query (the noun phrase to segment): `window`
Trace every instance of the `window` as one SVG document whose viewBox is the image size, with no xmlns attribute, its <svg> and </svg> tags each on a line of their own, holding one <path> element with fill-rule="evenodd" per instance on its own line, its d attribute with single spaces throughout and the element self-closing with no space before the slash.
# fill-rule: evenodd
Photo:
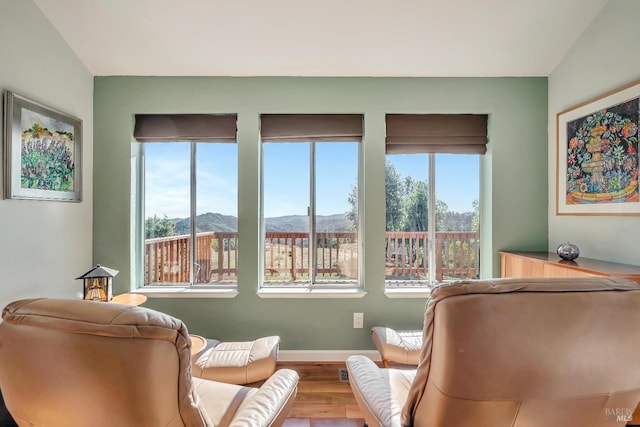
<svg viewBox="0 0 640 427">
<path fill-rule="evenodd" d="M 486 151 L 486 116 L 458 115 L 387 115 L 387 152 L 385 170 L 386 218 L 385 253 L 385 279 L 387 288 L 394 288 L 422 286 L 427 287 L 444 280 L 479 278 L 479 156 Z"/>
<path fill-rule="evenodd" d="M 235 116 L 195 115 L 156 116 L 140 115 L 136 117 L 135 137 L 140 142 L 141 160 L 142 204 L 139 210 L 144 226 L 144 234 L 140 275 L 143 285 L 178 285 L 182 286 L 203 285 L 236 286 L 238 256 L 237 237 L 237 147 L 235 143 Z M 157 129 L 165 124 L 158 118 L 169 119 L 171 125 Z"/>
<path fill-rule="evenodd" d="M 263 115 L 261 125 L 263 145 L 263 190 L 262 194 L 263 230 L 264 287 L 351 288 L 360 286 L 358 257 L 360 242 L 358 235 L 358 183 L 362 129 L 362 115 Z"/>
</svg>

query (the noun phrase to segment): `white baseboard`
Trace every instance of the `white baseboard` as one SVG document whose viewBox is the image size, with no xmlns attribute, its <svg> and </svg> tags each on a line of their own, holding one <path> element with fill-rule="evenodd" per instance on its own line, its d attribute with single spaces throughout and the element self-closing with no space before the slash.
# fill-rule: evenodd
<svg viewBox="0 0 640 427">
<path fill-rule="evenodd" d="M 368 357 L 377 362 L 382 361 L 379 352 L 375 350 L 280 350 L 278 353 L 278 362 L 344 362 L 349 356 L 356 355 L 363 355 Z"/>
</svg>

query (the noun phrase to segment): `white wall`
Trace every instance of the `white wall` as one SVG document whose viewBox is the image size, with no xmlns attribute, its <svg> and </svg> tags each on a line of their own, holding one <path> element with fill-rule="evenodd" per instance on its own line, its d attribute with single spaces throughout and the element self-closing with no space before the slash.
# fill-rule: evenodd
<svg viewBox="0 0 640 427">
<path fill-rule="evenodd" d="M 627 217 L 617 216 L 556 216 L 556 139 L 556 114 L 569 108 L 640 78 L 640 56 L 637 49 L 640 44 L 640 27 L 637 20 L 640 15 L 640 0 L 609 0 L 597 17 L 575 44 L 549 77 L 549 128 L 548 154 L 549 158 L 549 249 L 554 251 L 557 245 L 565 241 L 570 241 L 578 245 L 581 251 L 581 256 L 628 264 L 640 265 L 640 216 Z"/>
<path fill-rule="evenodd" d="M 49 22 L 32 0 L 0 0 L 0 91 L 10 90 L 77 117 L 83 120 L 83 201 L 79 203 L 44 201 L 0 200 L 0 306 L 19 298 L 43 296 L 74 297 L 82 284 L 74 279 L 91 267 L 92 260 L 93 140 L 93 77 Z"/>
</svg>

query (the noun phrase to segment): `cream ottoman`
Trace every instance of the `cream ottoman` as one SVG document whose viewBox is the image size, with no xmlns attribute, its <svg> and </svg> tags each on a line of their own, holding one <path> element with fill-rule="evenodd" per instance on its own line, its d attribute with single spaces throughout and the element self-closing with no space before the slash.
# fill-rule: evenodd
<svg viewBox="0 0 640 427">
<path fill-rule="evenodd" d="M 389 362 L 412 365 L 417 365 L 419 360 L 419 356 L 423 341 L 423 331 L 419 330 L 411 331 L 399 331 L 386 327 L 374 326 L 371 330 L 372 339 L 381 356 L 385 368 L 388 367 Z"/>
<path fill-rule="evenodd" d="M 279 336 L 272 336 L 259 338 L 254 341 L 240 342 L 222 342 L 217 340 L 204 338 L 198 335 L 190 335 L 192 342 L 192 376 L 204 379 L 234 384 L 247 384 L 256 383 L 267 379 L 274 373 L 275 369 L 280 340 Z"/>
</svg>

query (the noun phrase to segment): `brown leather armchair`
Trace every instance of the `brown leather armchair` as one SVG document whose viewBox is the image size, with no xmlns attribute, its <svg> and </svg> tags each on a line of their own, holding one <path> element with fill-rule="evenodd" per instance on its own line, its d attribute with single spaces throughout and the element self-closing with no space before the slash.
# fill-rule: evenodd
<svg viewBox="0 0 640 427">
<path fill-rule="evenodd" d="M 626 279 L 581 278 L 577 279 L 503 279 L 462 282 L 437 287 L 432 292 L 425 314 L 423 344 L 417 370 L 381 369 L 365 356 L 352 356 L 347 360 L 350 382 L 357 402 L 369 427 L 388 426 L 443 427 L 482 426 L 499 427 L 622 426 L 629 422 L 640 399 L 640 286 Z"/>
<path fill-rule="evenodd" d="M 279 369 L 259 389 L 195 378 L 191 376 L 190 340 L 184 323 L 168 315 L 145 308 L 79 300 L 33 299 L 13 302 L 3 310 L 3 321 L 0 325 L 0 386 L 7 408 L 19 425 L 31 425 L 59 427 L 114 426 L 124 427 L 195 426 L 281 426 L 296 396 L 298 377 L 295 371 Z"/>
</svg>

